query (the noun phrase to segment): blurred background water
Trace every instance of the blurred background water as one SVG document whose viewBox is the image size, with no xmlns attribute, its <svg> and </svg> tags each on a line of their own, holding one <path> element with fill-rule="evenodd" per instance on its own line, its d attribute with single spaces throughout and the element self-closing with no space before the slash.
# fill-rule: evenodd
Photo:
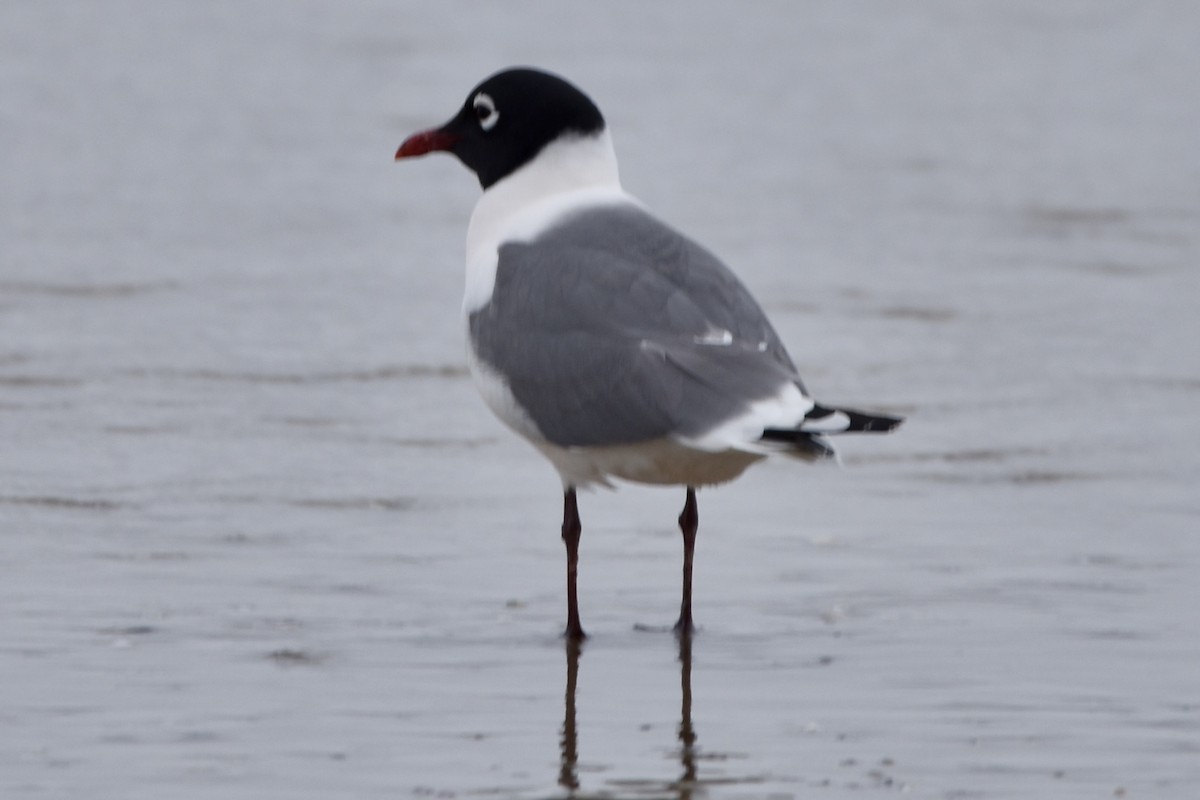
<svg viewBox="0 0 1200 800">
<path fill-rule="evenodd" d="M 1200 518 L 1198 441 L 1200 252 L 1200 9 L 1178 2 L 847 3 L 421 4 L 406 2 L 126 2 L 7 3 L 0 7 L 0 787 L 3 797 L 788 797 L 907 793 L 922 797 L 1193 797 L 1200 774 Z M 671 622 L 678 599 L 680 492 L 631 487 L 583 496 L 582 609 L 592 638 L 579 654 L 563 648 L 558 482 L 550 468 L 488 415 L 465 375 L 459 305 L 464 228 L 479 187 L 451 158 L 391 164 L 403 136 L 449 117 L 480 78 L 520 62 L 560 71 L 591 93 L 610 120 L 627 189 L 727 259 L 764 302 L 812 388 L 821 398 L 909 414 L 896 436 L 845 441 L 843 470 L 773 463 L 702 497 L 695 610 L 702 629 L 689 650 L 633 625 Z"/>
</svg>

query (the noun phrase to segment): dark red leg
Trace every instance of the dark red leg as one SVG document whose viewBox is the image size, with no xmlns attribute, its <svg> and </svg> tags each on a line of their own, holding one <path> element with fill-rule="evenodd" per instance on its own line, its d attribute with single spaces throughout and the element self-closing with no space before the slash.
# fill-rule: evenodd
<svg viewBox="0 0 1200 800">
<path fill-rule="evenodd" d="M 562 527 L 562 536 L 567 552 L 567 590 L 568 612 L 567 626 L 564 634 L 569 640 L 580 641 L 586 637 L 580 622 L 577 596 L 578 550 L 581 531 L 581 524 L 578 513 L 575 488 L 569 487 L 564 496 L 564 515 Z"/>
<path fill-rule="evenodd" d="M 679 523 L 683 537 L 684 545 L 683 586 L 680 616 L 674 628 L 677 634 L 690 635 L 694 629 L 692 615 L 692 581 L 694 546 L 698 525 L 698 513 L 694 487 L 688 487 L 684 508 L 679 517 Z"/>
</svg>

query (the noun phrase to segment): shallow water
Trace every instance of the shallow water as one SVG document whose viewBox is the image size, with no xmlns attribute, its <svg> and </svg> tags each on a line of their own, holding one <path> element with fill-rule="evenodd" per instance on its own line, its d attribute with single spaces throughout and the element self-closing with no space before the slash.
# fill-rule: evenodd
<svg viewBox="0 0 1200 800">
<path fill-rule="evenodd" d="M 714 3 L 558 10 L 528 3 L 446 8 L 385 2 L 8 4 L 0 8 L 0 241 L 0 675 L 0 795 L 6 797 L 461 797 L 780 798 L 825 796 L 1193 798 L 1200 778 L 1200 559 L 1197 438 L 1200 161 L 1196 146 L 1199 12 L 1173 3 L 770 3 L 746 10 Z M 818 396 L 910 415 L 897 435 L 845 441 L 842 470 L 774 462 L 701 497 L 695 608 L 702 630 L 683 651 L 671 635 L 634 629 L 670 623 L 678 605 L 680 491 L 634 488 L 583 495 L 581 606 L 590 638 L 579 654 L 564 646 L 558 482 L 548 466 L 488 416 L 465 375 L 458 311 L 463 233 L 478 187 L 448 158 L 393 166 L 390 155 L 405 134 L 448 117 L 479 78 L 508 63 L 541 63 L 585 85 L 609 114 L 627 188 L 728 259 L 762 299 Z"/>
</svg>

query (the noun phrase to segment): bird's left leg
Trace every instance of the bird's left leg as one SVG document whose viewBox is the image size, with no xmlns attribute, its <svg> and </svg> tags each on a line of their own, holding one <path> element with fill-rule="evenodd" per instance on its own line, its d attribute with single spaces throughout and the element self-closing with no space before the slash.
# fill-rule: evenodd
<svg viewBox="0 0 1200 800">
<path fill-rule="evenodd" d="M 698 527 L 698 513 L 694 487 L 688 486 L 684 508 L 679 517 L 679 524 L 683 536 L 684 548 L 682 600 L 679 619 L 673 628 L 678 635 L 690 635 L 694 629 L 692 614 L 692 583 L 693 561 L 695 540 Z"/>
</svg>

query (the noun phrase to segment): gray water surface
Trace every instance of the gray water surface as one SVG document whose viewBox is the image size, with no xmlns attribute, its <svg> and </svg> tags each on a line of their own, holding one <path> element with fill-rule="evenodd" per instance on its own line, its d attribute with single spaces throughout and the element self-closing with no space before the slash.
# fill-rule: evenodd
<svg viewBox="0 0 1200 800">
<path fill-rule="evenodd" d="M 1200 356 L 1200 150 L 1200 6 L 1167 2 L 666 3 L 603 6 L 379 2 L 5 3 L 0 10 L 0 796 L 7 798 L 369 798 L 428 797 L 787 798 L 909 795 L 936 798 L 1194 798 L 1200 790 Z M 758 466 L 737 484 L 701 493 L 694 642 L 634 628 L 673 622 L 678 602 L 680 491 L 630 487 L 582 496 L 581 608 L 591 637 L 579 654 L 565 647 L 559 482 L 550 467 L 488 415 L 465 374 L 459 305 L 464 231 L 478 186 L 449 158 L 391 163 L 403 136 L 449 117 L 480 78 L 516 62 L 566 73 L 594 96 L 610 119 L 627 189 L 726 258 L 761 299 L 820 398 L 909 415 L 897 435 L 845 440 L 842 469 L 783 462 Z"/>
</svg>

